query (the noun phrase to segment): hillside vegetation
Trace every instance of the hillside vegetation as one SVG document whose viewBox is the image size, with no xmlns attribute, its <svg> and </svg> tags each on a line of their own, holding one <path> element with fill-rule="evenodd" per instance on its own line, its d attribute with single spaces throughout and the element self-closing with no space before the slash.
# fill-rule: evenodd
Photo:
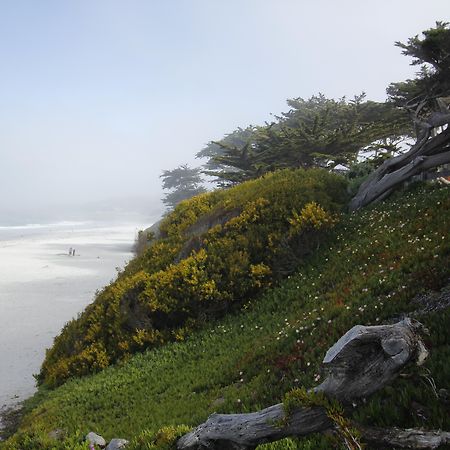
<svg viewBox="0 0 450 450">
<path fill-rule="evenodd" d="M 323 235 L 336 221 L 336 215 L 347 199 L 346 184 L 343 178 L 320 169 L 308 170 L 287 170 L 276 172 L 229 189 L 203 194 L 182 202 L 166 218 L 160 226 L 162 237 L 152 244 L 148 250 L 131 262 L 112 284 L 103 289 L 80 316 L 66 325 L 48 352 L 38 378 L 40 382 L 52 386 L 60 384 L 68 378 L 98 371 L 117 361 L 126 358 L 131 354 L 175 340 L 182 340 L 195 329 L 254 298 L 262 289 L 293 271 L 303 257 L 317 250 L 323 240 Z"/>
<path fill-rule="evenodd" d="M 136 355 L 97 374 L 71 380 L 53 390 L 43 387 L 28 404 L 27 413 L 18 432 L 0 448 L 5 449 L 85 449 L 82 438 L 91 429 L 108 438 L 123 437 L 131 440 L 130 449 L 169 448 L 168 440 L 201 422 L 212 412 L 248 412 L 280 401 L 292 387 L 313 386 L 321 377 L 319 366 L 326 350 L 353 325 L 360 323 L 367 325 L 392 322 L 408 313 L 423 322 L 431 334 L 425 339 L 431 355 L 423 368 L 412 368 L 392 386 L 385 389 L 356 410 L 345 413 L 361 422 L 375 425 L 450 429 L 448 406 L 450 342 L 448 296 L 424 296 L 447 286 L 450 274 L 450 200 L 448 188 L 428 186 L 417 188 L 361 212 L 333 217 L 334 227 L 321 237 L 321 245 L 308 238 L 314 251 L 295 253 L 287 269 L 282 265 L 266 278 L 260 276 L 261 287 L 250 281 L 241 289 L 226 285 L 232 280 L 208 273 L 206 280 L 215 279 L 217 293 L 227 292 L 221 299 L 226 305 L 233 299 L 239 300 L 233 313 L 215 321 L 202 321 L 201 329 L 178 341 L 168 331 L 161 339 L 173 341 Z M 117 287 L 140 274 L 144 281 L 138 292 L 146 292 L 148 279 L 141 272 L 150 267 L 149 273 L 171 273 L 181 263 L 171 263 L 189 239 L 182 233 L 204 215 L 230 200 L 229 209 L 246 205 L 237 216 L 239 233 L 232 227 L 229 241 L 224 241 L 226 235 L 212 235 L 193 255 L 204 253 L 217 259 L 209 239 L 228 256 L 235 240 L 242 234 L 249 258 L 229 266 L 236 267 L 237 278 L 243 271 L 251 279 L 251 264 L 276 268 L 276 251 L 270 249 L 268 240 L 255 244 L 262 236 L 277 232 L 298 239 L 305 219 L 313 229 L 316 217 L 329 219 L 339 203 L 342 183 L 338 178 L 315 172 L 282 172 L 261 180 L 257 197 L 251 196 L 252 184 L 239 186 L 237 191 L 223 191 L 193 199 L 190 209 L 185 202 L 164 223 L 166 238 L 131 263 L 114 284 L 103 291 L 92 306 L 77 320 L 67 326 L 48 355 L 42 377 L 72 356 L 66 356 L 75 336 L 83 338 L 98 321 L 101 330 L 119 328 L 112 333 L 93 334 L 106 347 L 127 335 L 120 327 L 120 319 L 106 308 L 105 293 L 121 291 Z M 264 446 L 272 449 L 328 449 L 333 445 L 322 435 L 296 441 L 290 439 Z M 325 210 L 312 206 L 313 215 L 300 212 L 313 201 L 319 202 Z M 259 197 L 268 200 L 260 203 L 266 214 L 256 214 L 255 202 Z M 48 433 L 56 429 L 62 430 L 62 440 L 52 439 Z M 192 302 L 188 289 L 177 287 Z M 121 304 L 117 297 L 109 297 L 109 302 Z M 187 318 L 196 317 L 188 307 Z M 213 270 L 203 263 L 202 270 Z M 279 181 L 283 186 L 275 195 Z M 316 187 L 315 177 L 323 182 Z M 293 272 L 282 280 L 288 269 Z M 193 280 L 191 273 L 185 280 Z M 171 428 L 183 424 L 188 427 Z"/>
</svg>

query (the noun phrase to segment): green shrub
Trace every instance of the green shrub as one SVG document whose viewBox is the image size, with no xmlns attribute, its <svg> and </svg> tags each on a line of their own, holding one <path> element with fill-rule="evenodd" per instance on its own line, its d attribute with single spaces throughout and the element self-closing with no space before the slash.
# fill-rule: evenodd
<svg viewBox="0 0 450 450">
<path fill-rule="evenodd" d="M 87 444 L 81 433 L 77 432 L 70 436 L 64 436 L 64 431 L 59 439 L 51 436 L 51 433 L 36 429 L 31 431 L 17 433 L 14 437 L 8 440 L 6 449 L 11 450 L 87 450 Z"/>
<path fill-rule="evenodd" d="M 127 447 L 128 450 L 176 450 L 176 442 L 178 438 L 189 432 L 191 428 L 184 425 L 179 425 L 177 426 L 170 426 L 164 427 L 155 432 L 148 430 L 142 431 Z"/>
</svg>

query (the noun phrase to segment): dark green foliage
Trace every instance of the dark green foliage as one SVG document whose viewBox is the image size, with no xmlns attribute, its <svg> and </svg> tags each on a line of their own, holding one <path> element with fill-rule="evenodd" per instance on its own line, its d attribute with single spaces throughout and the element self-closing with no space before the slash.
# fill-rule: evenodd
<svg viewBox="0 0 450 450">
<path fill-rule="evenodd" d="M 350 196 L 352 196 L 356 194 L 360 186 L 371 173 L 386 159 L 384 155 L 377 158 L 373 158 L 351 165 L 350 166 L 349 170 L 345 175 L 349 181 L 348 188 Z"/>
<path fill-rule="evenodd" d="M 239 128 L 233 132 L 225 135 L 220 141 L 211 141 L 200 151 L 196 155 L 197 158 L 207 158 L 208 160 L 204 166 L 207 171 L 216 171 L 219 169 L 223 170 L 224 168 L 220 162 L 220 157 L 224 155 L 224 149 L 242 149 L 247 143 L 252 141 L 254 137 L 255 127 L 250 126 L 244 129 Z"/>
<path fill-rule="evenodd" d="M 182 165 L 172 170 L 165 170 L 161 176 L 163 179 L 163 190 L 173 190 L 167 193 L 163 199 L 163 203 L 170 209 L 175 207 L 180 202 L 207 191 L 202 185 L 201 187 L 202 180 L 199 168 L 191 168 L 187 165 Z"/>
<path fill-rule="evenodd" d="M 408 39 L 407 45 L 396 41 L 397 46 L 403 49 L 403 54 L 414 58 L 411 65 L 421 65 L 428 62 L 437 71 L 444 73 L 450 71 L 450 31 L 447 23 L 438 21 L 435 28 L 432 28 L 423 32 L 424 37 L 422 40 L 417 36 Z"/>
<path fill-rule="evenodd" d="M 295 168 L 326 167 L 331 168 L 340 163 L 348 164 L 354 162 L 358 153 L 363 149 L 384 152 L 391 154 L 399 149 L 398 145 L 404 136 L 412 133 L 407 115 L 388 103 L 379 103 L 365 100 L 365 94 L 356 97 L 349 102 L 344 98 L 337 100 L 328 99 L 320 94 L 307 100 L 299 98 L 288 100 L 290 110 L 278 117 L 276 121 L 265 126 L 248 128 L 230 135 L 215 145 L 220 147 L 220 151 L 211 152 L 211 165 L 216 165 L 219 169 L 205 172 L 216 177 L 221 185 L 233 184 L 258 177 L 265 173 L 282 168 Z"/>
<path fill-rule="evenodd" d="M 262 162 L 260 156 L 255 149 L 255 144 L 251 141 L 247 141 L 239 147 L 235 146 L 230 146 L 221 144 L 222 154 L 214 157 L 212 164 L 216 164 L 221 170 L 217 171 L 205 171 L 205 174 L 215 177 L 218 185 L 224 187 L 256 178 L 269 171 L 266 164 Z"/>
<path fill-rule="evenodd" d="M 431 105 L 425 105 L 425 111 L 435 108 L 436 98 L 450 95 L 450 30 L 447 22 L 437 22 L 435 27 L 423 32 L 423 37 L 422 39 L 417 35 L 409 39 L 406 44 L 399 42 L 395 44 L 403 49 L 402 53 L 413 58 L 412 65 L 421 65 L 420 70 L 414 80 L 408 80 L 404 82 L 393 83 L 388 87 L 387 92 L 393 102 L 398 105 L 413 107 L 419 105 L 421 101 L 428 99 Z"/>
</svg>

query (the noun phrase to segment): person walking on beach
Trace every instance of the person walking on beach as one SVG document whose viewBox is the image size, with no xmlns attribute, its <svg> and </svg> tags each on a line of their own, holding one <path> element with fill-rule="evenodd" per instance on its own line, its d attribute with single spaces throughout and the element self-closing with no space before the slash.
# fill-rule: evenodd
<svg viewBox="0 0 450 450">
<path fill-rule="evenodd" d="M 73 255 L 72 254 L 72 247 L 70 247 L 69 250 L 69 256 Z"/>
<path fill-rule="evenodd" d="M 75 256 L 75 249 L 72 249 L 72 256 Z"/>
</svg>

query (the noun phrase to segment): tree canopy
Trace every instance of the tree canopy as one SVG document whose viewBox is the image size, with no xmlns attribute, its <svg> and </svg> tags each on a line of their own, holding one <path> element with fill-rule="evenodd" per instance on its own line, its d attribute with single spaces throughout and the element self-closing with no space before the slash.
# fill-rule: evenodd
<svg viewBox="0 0 450 450">
<path fill-rule="evenodd" d="M 287 100 L 290 110 L 275 117 L 275 121 L 264 126 L 256 126 L 237 130 L 218 142 L 214 142 L 196 155 L 200 157 L 208 157 L 205 174 L 215 176 L 220 185 L 233 184 L 257 177 L 267 172 L 283 168 L 333 167 L 339 164 L 349 164 L 355 161 L 359 152 L 363 149 L 369 150 L 371 148 L 391 152 L 397 150 L 402 137 L 412 134 L 407 115 L 392 103 L 379 103 L 366 100 L 364 93 L 349 100 L 342 98 L 337 100 L 325 98 L 321 93 L 306 100 L 299 98 Z"/>
<path fill-rule="evenodd" d="M 357 209 L 373 202 L 384 199 L 399 185 L 413 176 L 428 170 L 450 163 L 450 34 L 449 23 L 437 22 L 436 27 L 423 32 L 423 39 L 418 36 L 410 38 L 406 44 L 397 41 L 396 45 L 403 49 L 403 54 L 413 58 L 412 64 L 421 66 L 420 70 L 414 80 L 391 84 L 387 91 L 393 103 L 401 105 L 409 112 L 415 127 L 416 140 L 408 152 L 385 161 L 382 165 L 375 170 L 360 187 L 358 192 L 349 205 L 351 209 Z"/>
<path fill-rule="evenodd" d="M 201 173 L 199 168 L 190 168 L 187 164 L 183 164 L 172 170 L 164 170 L 160 177 L 163 179 L 163 189 L 171 191 L 166 193 L 162 201 L 169 209 L 174 207 L 181 201 L 192 197 L 206 191 L 206 189 L 201 185 L 202 181 Z"/>
<path fill-rule="evenodd" d="M 256 178 L 268 172 L 286 168 L 306 168 L 319 167 L 332 170 L 342 163 L 348 167 L 356 164 L 363 153 L 373 159 L 380 154 L 384 157 L 372 162 L 364 168 L 374 170 L 375 175 L 369 175 L 370 180 L 363 186 L 350 207 L 357 208 L 388 195 L 395 186 L 417 173 L 446 163 L 448 156 L 440 154 L 447 148 L 446 133 L 437 140 L 432 140 L 440 128 L 449 124 L 450 82 L 450 31 L 447 23 L 437 22 L 436 27 L 423 32 L 423 37 L 414 36 L 405 43 L 397 42 L 403 54 L 414 58 L 411 64 L 421 66 L 415 79 L 393 83 L 387 88 L 388 102 L 376 102 L 367 99 L 364 93 L 351 98 L 330 99 L 321 94 L 315 95 L 306 100 L 300 97 L 286 100 L 290 109 L 261 126 L 240 127 L 220 140 L 210 142 L 195 156 L 207 159 L 202 171 L 184 166 L 163 173 L 164 189 L 176 189 L 165 196 L 164 202 L 172 207 L 181 200 L 201 192 L 200 173 L 214 177 L 214 181 L 222 188 Z M 416 136 L 418 140 L 409 151 L 405 141 Z M 386 187 L 380 188 L 379 181 L 387 174 Z M 368 196 L 368 182 L 378 187 Z M 420 156 L 428 158 L 426 162 L 415 158 Z M 411 163 L 413 168 L 404 168 Z"/>
<path fill-rule="evenodd" d="M 450 95 L 450 30 L 447 23 L 443 22 L 436 22 L 436 27 L 423 32 L 423 39 L 418 35 L 408 39 L 407 43 L 396 42 L 396 46 L 401 47 L 403 55 L 413 58 L 411 65 L 420 66 L 420 70 L 416 75 L 416 79 L 408 80 L 401 82 L 393 83 L 388 87 L 387 92 L 391 100 L 398 105 L 405 107 L 415 107 L 419 102 L 428 98 L 430 102 L 439 97 Z"/>
<path fill-rule="evenodd" d="M 203 149 L 196 153 L 196 158 L 208 158 L 207 162 L 203 166 L 206 170 L 210 170 L 212 171 L 225 168 L 220 162 L 219 157 L 224 156 L 224 149 L 231 148 L 242 148 L 253 139 L 255 131 L 255 127 L 249 126 L 245 128 L 239 127 L 234 131 L 225 135 L 220 141 L 210 141 Z"/>
</svg>

